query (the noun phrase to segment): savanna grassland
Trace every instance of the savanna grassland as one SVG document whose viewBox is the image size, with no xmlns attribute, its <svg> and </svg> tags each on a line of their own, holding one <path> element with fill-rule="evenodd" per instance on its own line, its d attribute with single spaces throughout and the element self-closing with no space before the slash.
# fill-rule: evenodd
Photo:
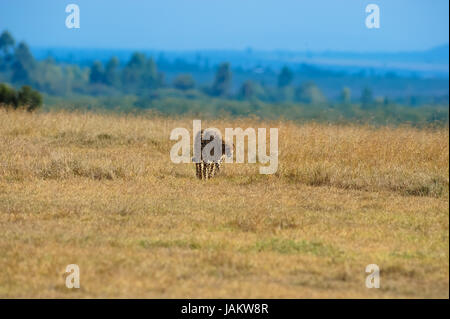
<svg viewBox="0 0 450 319">
<path fill-rule="evenodd" d="M 86 297 L 189 298 L 235 297 L 294 298 L 330 297 L 385 298 L 449 297 L 449 128 L 381 127 L 271 122 L 248 119 L 204 120 L 202 127 L 279 127 L 279 169 L 275 175 L 259 175 L 259 164 L 226 164 L 220 175 L 209 181 L 196 180 L 193 164 L 172 164 L 168 153 L 175 142 L 168 139 L 174 127 L 192 128 L 192 118 L 167 118 L 148 115 L 124 115 L 62 112 L 32 113 L 0 110 L 0 297 L 45 297 L 82 298 Z M 78 264 L 80 268 L 81 289 L 65 288 L 65 269 L 68 264 Z M 377 263 L 381 272 L 381 288 L 367 290 L 365 266 Z"/>
</svg>

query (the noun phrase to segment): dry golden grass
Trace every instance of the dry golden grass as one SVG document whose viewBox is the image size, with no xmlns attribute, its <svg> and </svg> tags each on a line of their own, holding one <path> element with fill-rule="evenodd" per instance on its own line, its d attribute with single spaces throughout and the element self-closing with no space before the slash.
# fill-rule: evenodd
<svg viewBox="0 0 450 319">
<path fill-rule="evenodd" d="M 148 297 L 152 298 L 273 297 L 305 298 L 312 297 L 351 297 L 362 298 L 395 297 L 449 297 L 449 129 L 427 130 L 308 124 L 299 126 L 286 122 L 261 122 L 254 120 L 203 121 L 203 127 L 279 127 L 279 171 L 273 176 L 259 175 L 258 164 L 226 164 L 221 175 L 207 182 L 196 180 L 193 165 L 170 163 L 169 151 L 174 142 L 169 140 L 170 131 L 177 126 L 192 129 L 192 119 L 170 119 L 149 117 L 67 113 L 40 113 L 8 112 L 0 111 L 0 297 Z M 64 267 L 71 263 L 79 264 L 81 273 L 81 289 L 65 288 Z M 381 289 L 365 288 L 365 266 L 374 263 L 381 268 Z"/>
</svg>

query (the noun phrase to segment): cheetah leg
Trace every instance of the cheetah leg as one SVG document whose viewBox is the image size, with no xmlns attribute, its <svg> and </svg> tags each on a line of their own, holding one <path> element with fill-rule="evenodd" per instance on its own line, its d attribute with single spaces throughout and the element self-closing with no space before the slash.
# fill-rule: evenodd
<svg viewBox="0 0 450 319">
<path fill-rule="evenodd" d="M 208 166 L 209 164 L 208 175 L 208 179 L 212 178 L 215 174 L 215 163 L 209 163 Z"/>
<path fill-rule="evenodd" d="M 220 169 L 220 162 L 216 162 L 218 163 L 214 163 L 215 170 L 215 174 L 219 173 Z"/>
<path fill-rule="evenodd" d="M 207 171 L 208 171 L 209 164 L 207 163 L 202 163 L 202 176 L 204 180 L 205 178 L 205 181 L 208 177 Z"/>
</svg>

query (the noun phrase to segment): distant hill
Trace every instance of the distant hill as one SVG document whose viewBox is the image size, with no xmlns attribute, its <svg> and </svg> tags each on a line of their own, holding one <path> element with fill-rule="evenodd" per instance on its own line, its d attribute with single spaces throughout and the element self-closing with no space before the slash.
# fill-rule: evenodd
<svg viewBox="0 0 450 319">
<path fill-rule="evenodd" d="M 213 67 L 222 61 L 229 61 L 234 68 L 252 69 L 259 67 L 266 67 L 278 69 L 285 65 L 294 66 L 304 64 L 323 67 L 332 70 L 340 71 L 357 72 L 363 70 L 371 70 L 378 73 L 395 72 L 401 75 L 411 75 L 429 77 L 443 77 L 448 78 L 449 72 L 449 45 L 445 44 L 425 51 L 403 52 L 356 52 L 334 51 L 313 52 L 305 51 L 300 52 L 288 51 L 258 51 L 250 49 L 241 51 L 221 50 L 175 51 L 137 50 L 153 56 L 157 59 L 162 59 L 172 62 L 179 60 L 188 63 L 194 63 L 206 68 Z M 90 65 L 95 60 L 105 61 L 114 55 L 118 57 L 121 61 L 125 62 L 135 50 L 109 49 L 36 48 L 32 48 L 33 53 L 37 59 L 42 59 L 48 56 L 53 56 L 58 62 L 75 63 L 82 65 Z"/>
<path fill-rule="evenodd" d="M 348 87 L 353 93 L 353 99 L 358 99 L 365 87 L 370 87 L 374 95 L 380 97 L 386 96 L 402 103 L 409 103 L 414 98 L 416 104 L 432 102 L 448 103 L 449 65 L 449 45 L 443 45 L 429 50 L 413 52 L 350 52 L 334 51 L 312 52 L 272 51 L 257 51 L 250 49 L 238 51 L 227 50 L 175 51 L 92 49 L 48 48 L 32 48 L 33 53 L 37 59 L 44 59 L 49 56 L 59 63 L 75 64 L 90 68 L 95 60 L 100 60 L 105 66 L 113 55 L 117 57 L 123 67 L 128 62 L 133 52 L 140 51 L 156 60 L 157 69 L 164 74 L 163 83 L 169 87 L 180 73 L 190 73 L 195 81 L 197 88 L 201 89 L 209 86 L 213 83 L 218 63 L 230 62 L 232 70 L 231 92 L 236 95 L 244 83 L 249 80 L 264 87 L 277 87 L 278 75 L 282 66 L 288 66 L 294 74 L 292 85 L 297 88 L 304 83 L 313 82 L 321 89 L 326 97 L 332 100 L 339 100 L 343 87 Z"/>
</svg>

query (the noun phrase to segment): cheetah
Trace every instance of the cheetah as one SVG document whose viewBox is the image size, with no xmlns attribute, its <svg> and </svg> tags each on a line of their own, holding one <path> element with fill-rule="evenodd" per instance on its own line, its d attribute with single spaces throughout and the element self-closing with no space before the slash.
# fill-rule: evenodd
<svg viewBox="0 0 450 319">
<path fill-rule="evenodd" d="M 203 179 L 205 180 L 210 179 L 220 172 L 222 165 L 226 158 L 232 156 L 233 150 L 234 145 L 230 145 L 226 144 L 216 132 L 211 130 L 212 131 L 204 130 L 202 129 L 200 133 L 201 149 L 201 158 L 199 163 L 195 163 L 196 175 L 197 179 Z M 221 143 L 221 154 L 214 154 L 214 148 L 211 148 L 210 155 L 208 159 L 203 157 L 203 151 L 206 146 L 211 142 L 215 141 L 217 139 L 217 143 Z M 207 138 L 206 134 L 210 135 L 208 140 Z"/>
</svg>

